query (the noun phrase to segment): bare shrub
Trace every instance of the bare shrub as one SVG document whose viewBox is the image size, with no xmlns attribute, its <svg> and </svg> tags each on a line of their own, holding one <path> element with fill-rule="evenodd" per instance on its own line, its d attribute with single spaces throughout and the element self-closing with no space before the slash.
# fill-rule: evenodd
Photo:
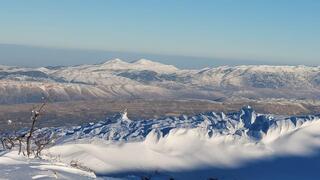
<svg viewBox="0 0 320 180">
<path fill-rule="evenodd" d="M 54 145 L 56 138 L 56 137 L 55 133 L 54 133 L 49 130 L 46 131 L 42 132 L 41 132 L 36 135 L 33 140 L 34 144 L 35 147 L 34 147 L 33 151 L 36 157 L 40 158 L 41 156 L 41 152 L 47 147 L 51 145 Z"/>
<path fill-rule="evenodd" d="M 31 127 L 28 134 L 27 135 L 26 141 L 27 147 L 27 156 L 29 157 L 31 153 L 31 142 L 32 136 L 35 130 L 35 126 L 38 119 L 43 112 L 46 105 L 47 105 L 48 99 L 49 98 L 43 98 L 43 103 L 39 106 L 34 107 L 32 111 L 31 112 L 31 118 L 32 122 Z"/>
</svg>

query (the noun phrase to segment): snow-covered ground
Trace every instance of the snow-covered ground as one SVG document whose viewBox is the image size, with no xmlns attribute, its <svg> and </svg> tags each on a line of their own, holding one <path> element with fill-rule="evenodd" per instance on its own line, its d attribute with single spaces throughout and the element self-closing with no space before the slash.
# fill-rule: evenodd
<svg viewBox="0 0 320 180">
<path fill-rule="evenodd" d="M 95 178 L 104 179 L 116 178 L 123 179 L 139 179 L 143 177 L 152 177 L 152 179 L 206 179 L 210 178 L 227 179 L 282 179 L 286 178 L 297 179 L 301 178 L 308 179 L 316 179 L 320 174 L 314 167 L 320 167 L 320 157 L 318 153 L 320 146 L 320 116 L 309 116 L 291 117 L 256 114 L 251 107 L 245 107 L 238 112 L 227 114 L 210 112 L 193 116 L 167 117 L 159 119 L 132 121 L 127 117 L 126 113 L 121 113 L 98 123 L 89 123 L 81 126 L 70 128 L 48 128 L 40 129 L 36 132 L 50 131 L 58 136 L 56 145 L 44 150 L 40 159 L 28 158 L 18 155 L 18 151 L 2 152 L 0 159 L 0 173 L 2 179 L 50 179 L 54 178 L 67 179 L 91 179 Z M 300 167 L 310 160 L 310 167 Z M 285 164 L 285 167 L 280 167 L 276 164 Z M 259 174 L 265 176 L 257 178 Z M 255 169 L 253 173 L 250 169 Z"/>
<path fill-rule="evenodd" d="M 0 179 L 41 179 L 92 179 L 96 178 L 95 173 L 89 172 L 74 168 L 70 166 L 57 162 L 35 159 L 27 158 L 23 156 L 19 156 L 17 151 L 10 151 L 12 152 L 2 154 L 0 158 L 0 172 L 1 176 Z"/>
</svg>

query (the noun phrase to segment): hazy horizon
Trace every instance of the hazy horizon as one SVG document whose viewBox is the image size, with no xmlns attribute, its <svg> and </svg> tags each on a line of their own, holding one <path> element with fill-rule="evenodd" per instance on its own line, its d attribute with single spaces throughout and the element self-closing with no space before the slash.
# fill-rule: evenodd
<svg viewBox="0 0 320 180">
<path fill-rule="evenodd" d="M 189 69 L 221 66 L 226 65 L 234 66 L 239 65 L 296 65 L 319 66 L 319 63 L 299 63 L 295 62 L 289 63 L 285 63 L 277 61 L 264 60 L 240 59 L 212 58 L 208 57 L 197 57 L 173 55 L 165 55 L 148 53 L 128 52 L 94 50 L 71 48 L 43 47 L 27 45 L 7 44 L 0 44 L 0 65 L 27 67 L 63 66 L 70 66 L 84 64 L 95 64 L 104 62 L 112 59 L 119 58 L 124 61 L 131 62 L 143 58 L 162 63 L 173 65 L 179 68 L 184 68 Z"/>
<path fill-rule="evenodd" d="M 256 64 L 295 65 L 299 64 L 308 65 L 319 65 L 320 55 L 320 36 L 316 36 L 320 31 L 319 16 L 320 1 L 292 1 L 288 0 L 278 1 L 211 1 L 207 0 L 197 3 L 191 0 L 181 1 L 114 1 L 76 1 L 72 0 L 59 3 L 51 1 L 24 1 L 15 0 L 2 2 L 0 9 L 0 44 L 29 45 L 24 51 L 19 47 L 17 51 L 11 50 L 1 47 L 0 64 L 24 65 L 29 66 L 58 65 L 70 65 L 86 63 L 96 63 L 115 56 L 126 59 L 134 59 L 144 57 L 186 68 L 193 68 L 222 65 Z M 19 53 L 24 54 L 26 58 L 20 58 Z M 31 50 L 29 46 L 37 48 Z M 55 50 L 57 54 L 52 53 Z"/>
</svg>

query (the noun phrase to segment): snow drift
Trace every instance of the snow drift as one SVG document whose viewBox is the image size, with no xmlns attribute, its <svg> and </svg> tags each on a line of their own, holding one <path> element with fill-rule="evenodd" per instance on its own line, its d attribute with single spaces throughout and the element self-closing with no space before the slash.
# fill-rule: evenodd
<svg viewBox="0 0 320 180">
<path fill-rule="evenodd" d="M 274 158 L 282 156 L 303 156 L 312 155 L 320 145 L 320 125 L 319 116 L 292 116 L 292 117 L 257 114 L 252 108 L 248 106 L 235 113 L 226 114 L 210 112 L 193 116 L 167 117 L 159 119 L 132 121 L 123 113 L 96 123 L 91 123 L 69 129 L 56 128 L 51 130 L 60 135 L 59 144 L 45 151 L 48 158 L 59 157 L 63 162 L 68 163 L 75 160 L 92 170 L 99 175 L 113 174 L 126 172 L 161 171 L 167 172 L 188 170 L 207 167 L 234 168 L 259 159 Z"/>
</svg>

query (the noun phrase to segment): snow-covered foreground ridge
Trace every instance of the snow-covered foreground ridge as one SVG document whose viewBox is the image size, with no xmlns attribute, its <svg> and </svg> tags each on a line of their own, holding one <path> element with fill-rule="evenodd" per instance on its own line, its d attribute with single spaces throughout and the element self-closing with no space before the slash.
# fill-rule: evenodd
<svg viewBox="0 0 320 180">
<path fill-rule="evenodd" d="M 245 139 L 251 142 L 269 142 L 284 135 L 310 124 L 320 119 L 318 115 L 302 116 L 293 116 L 289 117 L 285 116 L 279 116 L 260 114 L 258 114 L 249 106 L 244 107 L 238 112 L 228 114 L 211 112 L 204 113 L 193 116 L 188 116 L 182 115 L 178 117 L 166 117 L 158 119 L 140 120 L 133 121 L 128 118 L 126 112 L 117 114 L 116 115 L 98 123 L 89 123 L 84 125 L 71 128 L 63 131 L 65 140 L 69 138 L 74 139 L 79 139 L 97 137 L 105 140 L 118 141 L 141 141 L 152 137 L 157 141 L 162 138 L 166 138 L 174 134 L 179 131 L 197 130 L 199 136 L 209 138 L 225 137 L 231 140 Z M 55 130 L 62 131 L 59 128 Z"/>
<path fill-rule="evenodd" d="M 101 64 L 89 65 L 83 65 L 67 67 L 55 67 L 27 68 L 0 66 L 0 103 L 11 103 L 32 102 L 39 101 L 43 95 L 50 96 L 52 100 L 58 101 L 75 100 L 85 100 L 99 98 L 121 99 L 136 98 L 164 98 L 187 99 L 193 98 L 200 99 L 208 99 L 212 100 L 228 98 L 249 98 L 253 99 L 264 98 L 280 98 L 297 99 L 297 97 L 304 99 L 320 99 L 320 67 L 294 66 L 267 66 L 263 65 L 249 66 L 225 66 L 193 70 L 179 69 L 171 65 L 167 65 L 143 59 L 130 63 L 118 59 L 114 59 Z"/>
<path fill-rule="evenodd" d="M 204 168 L 215 168 L 230 169 L 244 166 L 251 162 L 270 158 L 285 157 L 308 156 L 318 152 L 320 147 L 320 116 L 279 116 L 260 114 L 256 113 L 250 106 L 243 108 L 238 112 L 228 114 L 211 112 L 204 113 L 193 116 L 167 117 L 155 119 L 133 121 L 128 118 L 126 112 L 120 113 L 96 123 L 90 123 L 70 128 L 41 128 L 36 131 L 35 135 L 45 133 L 54 133 L 56 138 L 56 145 L 44 150 L 41 157 L 46 160 L 27 159 L 23 156 L 18 156 L 16 151 L 0 155 L 0 171 L 7 179 L 22 179 L 28 176 L 35 178 L 53 178 L 57 177 L 68 179 L 80 178 L 87 179 L 96 177 L 101 178 L 115 176 L 127 179 L 139 179 L 142 172 L 150 173 L 163 179 L 168 179 L 170 174 Z M 71 166 L 72 162 L 76 162 L 83 168 L 78 169 Z M 210 173 L 207 178 L 212 175 L 214 177 L 215 173 Z"/>
<path fill-rule="evenodd" d="M 125 113 L 97 123 L 93 123 L 69 129 L 54 129 L 61 137 L 57 145 L 47 150 L 45 154 L 51 157 L 59 157 L 63 163 L 68 163 L 75 159 L 99 175 L 138 171 L 172 171 L 206 167 L 212 167 L 227 168 L 241 166 L 248 162 L 259 159 L 282 156 L 298 156 L 309 155 L 315 152 L 320 145 L 320 122 L 319 116 L 312 116 L 290 117 L 256 114 L 251 107 L 244 107 L 240 112 L 228 114 L 210 112 L 192 116 L 169 117 L 158 119 L 135 121 L 128 119 Z"/>
</svg>

